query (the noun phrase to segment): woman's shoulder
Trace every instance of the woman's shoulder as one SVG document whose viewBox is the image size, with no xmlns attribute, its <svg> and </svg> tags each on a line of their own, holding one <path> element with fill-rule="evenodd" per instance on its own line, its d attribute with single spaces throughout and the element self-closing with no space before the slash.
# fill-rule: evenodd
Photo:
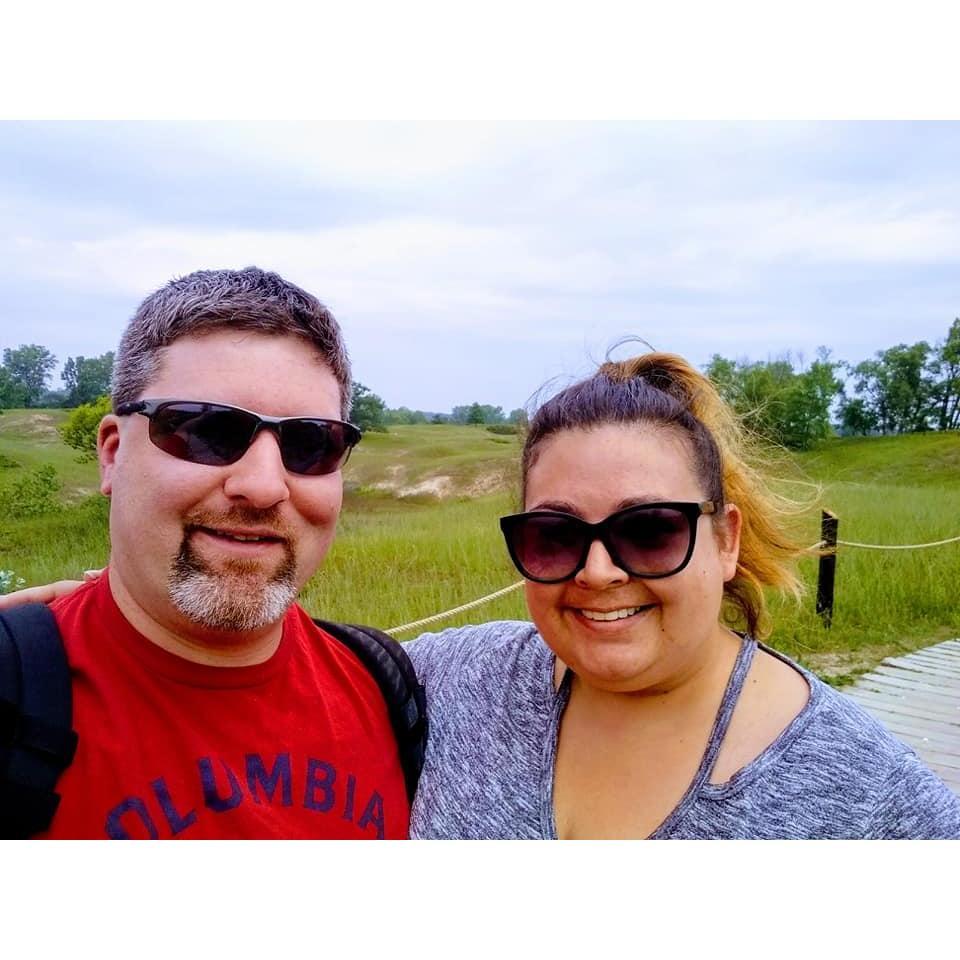
<svg viewBox="0 0 960 960">
<path fill-rule="evenodd" d="M 797 670 L 811 688 L 808 702 L 769 749 L 732 779 L 727 788 L 750 792 L 754 787 L 788 797 L 807 796 L 808 815 L 831 817 L 842 814 L 858 822 L 857 835 L 881 837 L 954 837 L 960 835 L 960 799 L 903 743 L 851 698 L 780 653 L 762 648 Z"/>
<path fill-rule="evenodd" d="M 897 739 L 877 720 L 850 697 L 825 682 L 810 670 L 771 648 L 760 645 L 762 651 L 791 668 L 806 681 L 809 688 L 808 702 L 784 731 L 782 738 L 784 747 L 798 750 L 852 772 L 857 769 L 868 768 L 879 776 L 882 770 L 897 765 L 910 748 Z"/>
<path fill-rule="evenodd" d="M 522 660 L 537 661 L 548 652 L 533 624 L 525 621 L 492 621 L 486 623 L 452 628 L 422 635 L 404 645 L 422 681 L 435 684 L 452 675 L 461 673 L 466 670 L 472 672 L 504 672 L 507 664 Z"/>
</svg>

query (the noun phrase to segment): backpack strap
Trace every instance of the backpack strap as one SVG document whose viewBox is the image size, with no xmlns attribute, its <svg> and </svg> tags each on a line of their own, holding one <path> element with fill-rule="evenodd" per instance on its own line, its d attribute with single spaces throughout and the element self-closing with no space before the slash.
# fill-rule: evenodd
<svg viewBox="0 0 960 960">
<path fill-rule="evenodd" d="M 313 620 L 318 626 L 341 642 L 357 656 L 376 681 L 386 702 L 391 723 L 397 741 L 409 799 L 412 803 L 424 760 L 428 727 L 424 687 L 418 680 L 411 661 L 400 643 L 381 631 L 373 627 L 318 620 Z"/>
<path fill-rule="evenodd" d="M 29 604 L 0 613 L 0 838 L 24 838 L 45 830 L 52 820 L 61 798 L 53 789 L 60 775 L 73 760 L 77 744 L 77 735 L 72 729 L 72 695 L 69 668 L 55 618 L 45 604 Z"/>
</svg>

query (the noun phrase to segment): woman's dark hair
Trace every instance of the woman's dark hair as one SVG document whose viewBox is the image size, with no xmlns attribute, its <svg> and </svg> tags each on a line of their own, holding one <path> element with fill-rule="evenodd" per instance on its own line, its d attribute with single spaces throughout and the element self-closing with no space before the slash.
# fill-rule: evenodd
<svg viewBox="0 0 960 960">
<path fill-rule="evenodd" d="M 529 472 L 536 463 L 543 443 L 558 432 L 576 429 L 584 430 L 603 425 L 652 425 L 681 432 L 688 442 L 694 471 L 704 484 L 705 495 L 719 504 L 735 503 L 743 516 L 736 576 L 724 586 L 728 621 L 742 621 L 750 633 L 762 637 L 766 632 L 766 605 L 763 588 L 768 586 L 798 597 L 803 590 L 795 571 L 795 559 L 806 551 L 786 532 L 786 519 L 799 511 L 797 504 L 772 492 L 759 471 L 751 465 L 750 448 L 740 421 L 718 393 L 711 381 L 676 354 L 654 352 L 618 362 L 607 361 L 591 376 L 564 389 L 541 406 L 531 418 L 522 455 L 522 488 L 525 501 Z M 722 531 L 724 514 L 720 510 L 713 519 Z"/>
</svg>

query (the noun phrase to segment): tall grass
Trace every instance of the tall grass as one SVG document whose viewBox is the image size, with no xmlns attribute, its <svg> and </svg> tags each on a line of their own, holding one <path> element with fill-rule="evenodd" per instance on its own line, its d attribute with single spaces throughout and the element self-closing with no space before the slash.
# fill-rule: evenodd
<svg viewBox="0 0 960 960">
<path fill-rule="evenodd" d="M 454 490 L 482 489 L 477 480 L 498 469 L 509 478 L 515 469 L 516 444 L 496 444 L 482 428 L 430 426 L 396 428 L 385 436 L 366 438 L 344 476 L 348 489 L 338 535 L 324 566 L 302 591 L 302 602 L 314 615 L 391 627 L 436 614 L 502 588 L 518 580 L 500 538 L 497 517 L 518 507 L 513 492 L 504 492 L 439 501 L 421 496 L 397 497 L 398 474 L 404 473 L 400 487 L 439 475 L 455 477 Z M 925 550 L 879 551 L 839 547 L 833 625 L 828 631 L 814 612 L 817 560 L 811 557 L 800 564 L 808 595 L 799 606 L 773 599 L 771 644 L 828 676 L 841 677 L 868 668 L 887 655 L 960 635 L 960 542 Z M 822 504 L 840 516 L 839 539 L 879 544 L 923 543 L 960 535 L 960 433 L 833 442 L 795 460 L 800 471 L 823 485 Z M 0 566 L 35 584 L 78 575 L 83 569 L 105 563 L 108 551 L 105 501 L 98 497 L 49 516 L 14 522 L 0 518 Z M 521 591 L 430 628 L 490 619 L 526 617 Z M 0 418 L 0 451 L 26 464 L 35 448 L 21 428 L 15 442 L 4 436 L 9 413 Z M 86 463 L 70 474 L 77 489 L 95 490 L 96 467 Z M 811 509 L 802 519 L 802 535 L 810 545 L 819 540 L 819 509 Z M 73 452 L 63 448 L 55 461 L 74 471 Z M 0 469 L 0 483 L 21 473 L 21 468 Z M 55 447 L 46 431 L 47 450 Z"/>
</svg>

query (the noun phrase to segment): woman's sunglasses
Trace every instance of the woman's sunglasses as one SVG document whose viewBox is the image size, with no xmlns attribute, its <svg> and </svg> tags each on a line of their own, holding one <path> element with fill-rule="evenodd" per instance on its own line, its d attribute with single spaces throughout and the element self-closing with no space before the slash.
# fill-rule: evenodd
<svg viewBox="0 0 960 960">
<path fill-rule="evenodd" d="M 277 438 L 284 467 L 291 473 L 313 476 L 332 474 L 345 463 L 353 446 L 360 440 L 361 434 L 357 427 L 344 421 L 310 417 L 279 418 L 260 415 L 238 407 L 215 403 L 164 399 L 133 401 L 120 405 L 115 412 L 121 416 L 139 413 L 149 418 L 149 438 L 156 447 L 179 459 L 198 464 L 222 466 L 236 462 L 245 454 L 261 430 L 267 429 Z"/>
<path fill-rule="evenodd" d="M 634 577 L 652 579 L 667 577 L 679 572 L 688 564 L 694 550 L 698 518 L 704 514 L 714 514 L 718 508 L 715 501 L 699 502 L 663 502 L 647 503 L 615 512 L 599 522 L 591 524 L 573 515 L 550 511 L 536 511 L 503 517 L 500 522 L 510 556 L 524 578 L 541 583 L 558 583 L 572 578 L 585 566 L 592 543 L 599 538 L 615 565 Z"/>
</svg>

